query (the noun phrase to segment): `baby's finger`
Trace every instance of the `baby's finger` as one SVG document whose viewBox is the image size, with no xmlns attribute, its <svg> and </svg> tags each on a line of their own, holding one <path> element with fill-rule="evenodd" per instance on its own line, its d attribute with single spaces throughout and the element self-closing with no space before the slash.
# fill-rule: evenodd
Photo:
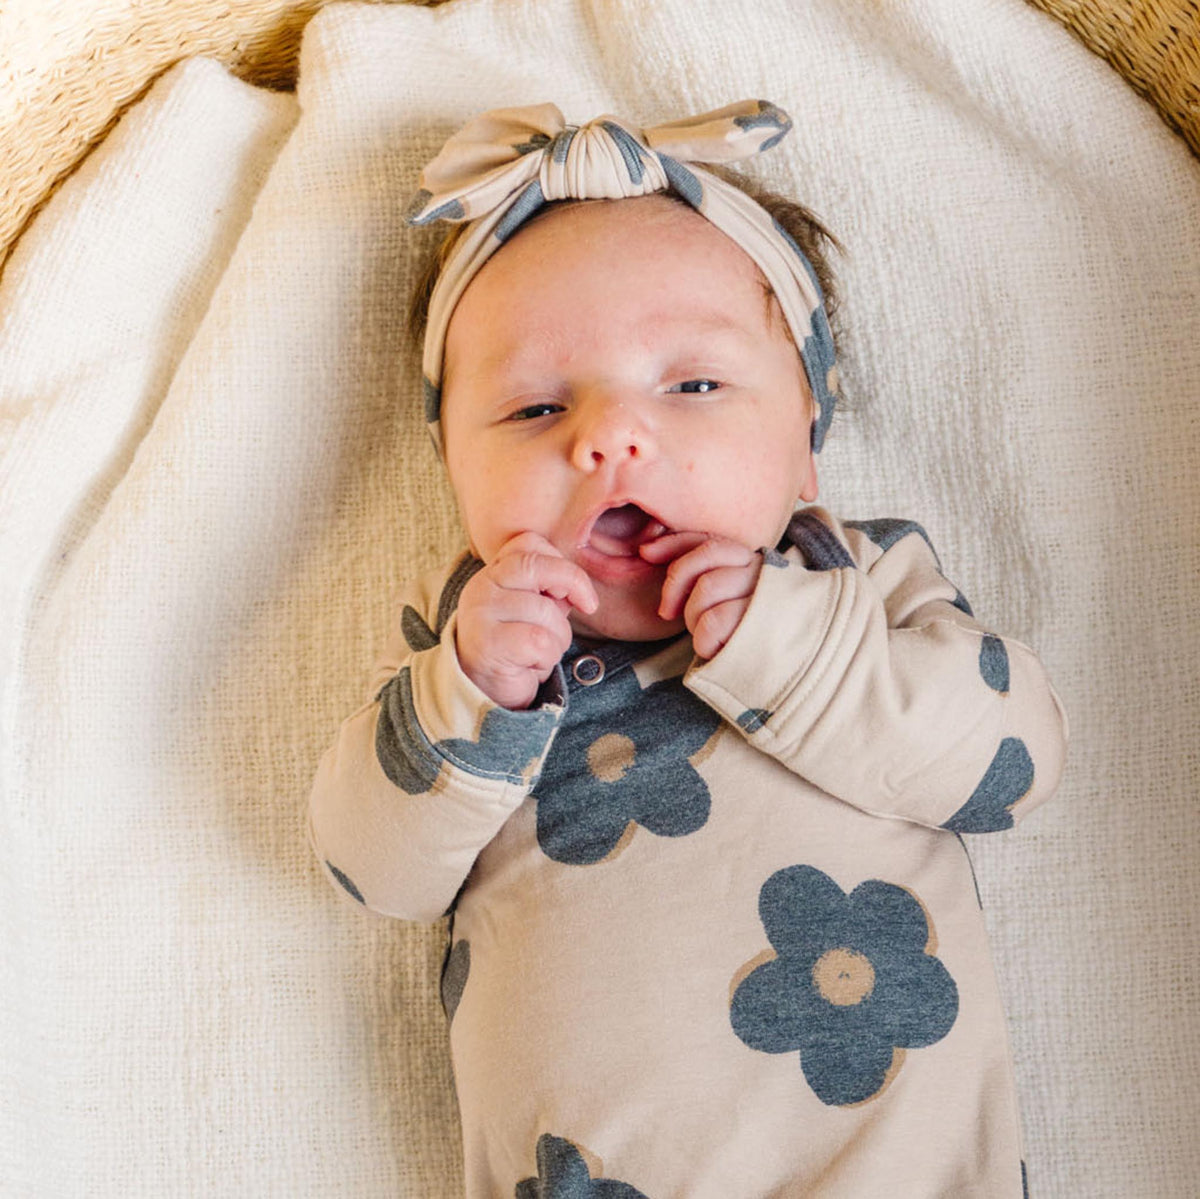
<svg viewBox="0 0 1200 1199">
<path fill-rule="evenodd" d="M 755 551 L 728 538 L 709 538 L 670 562 L 662 590 L 659 609 L 659 616 L 666 620 L 677 619 L 682 613 L 686 602 L 698 580 L 707 572 L 724 567 L 746 567 L 754 563 L 761 564 L 761 556 Z"/>
<path fill-rule="evenodd" d="M 512 536 L 508 541 L 503 544 L 497 552 L 496 560 L 512 551 L 520 552 L 531 551 L 545 554 L 552 557 L 565 557 L 557 547 L 543 535 L 530 530 L 525 530 Z"/>
<path fill-rule="evenodd" d="M 762 558 L 755 554 L 755 560 L 743 567 L 720 567 L 707 571 L 698 577 L 684 604 L 683 616 L 688 629 L 694 629 L 705 612 L 731 601 L 748 601 L 754 590 L 761 570 Z"/>
<path fill-rule="evenodd" d="M 694 649 L 697 655 L 703 658 L 712 658 L 729 640 L 740 623 L 749 605 L 749 598 L 742 598 L 727 601 L 705 610 L 694 627 L 689 623 Z"/>
<path fill-rule="evenodd" d="M 641 545 L 637 548 L 644 560 L 657 564 L 668 562 L 675 559 L 709 539 L 709 534 L 691 531 L 679 531 L 669 533 Z"/>
<path fill-rule="evenodd" d="M 488 613 L 491 620 L 498 624 L 524 624 L 540 625 L 567 637 L 562 650 L 567 649 L 570 639 L 569 604 L 541 592 L 497 587 L 490 596 Z"/>
<path fill-rule="evenodd" d="M 663 536 L 639 546 L 639 552 L 644 560 L 659 565 L 666 565 L 673 564 L 691 551 L 711 540 L 710 534 L 698 531 L 677 531 Z M 676 571 L 676 582 L 670 585 L 670 598 L 674 599 L 682 576 Z M 675 619 L 665 614 L 660 602 L 659 615 L 665 619 Z M 672 604 L 677 617 L 680 604 Z M 664 595 L 668 594 L 668 589 L 664 584 Z M 682 596 L 686 598 L 686 590 Z"/>
<path fill-rule="evenodd" d="M 563 631 L 540 622 L 514 622 L 499 622 L 495 627 L 492 651 L 497 661 L 504 663 L 507 667 L 530 670 L 536 673 L 540 681 L 544 681 L 570 645 L 571 633 L 569 625 Z"/>
<path fill-rule="evenodd" d="M 540 593 L 565 601 L 587 613 L 594 612 L 598 604 L 598 598 L 591 580 L 582 568 L 561 555 L 556 548 L 547 543 L 553 555 L 539 549 L 516 547 L 511 540 L 489 567 L 492 579 L 500 587 L 512 590 Z"/>
</svg>

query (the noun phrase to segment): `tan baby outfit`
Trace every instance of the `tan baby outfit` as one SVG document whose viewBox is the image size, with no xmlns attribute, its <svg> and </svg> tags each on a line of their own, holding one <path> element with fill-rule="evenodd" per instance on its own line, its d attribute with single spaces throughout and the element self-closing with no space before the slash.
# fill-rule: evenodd
<svg viewBox="0 0 1200 1199">
<path fill-rule="evenodd" d="M 424 578 L 410 598 L 365 706 L 347 720 L 320 766 L 310 806 L 314 846 L 333 879 L 361 904 L 398 917 L 431 922 L 453 908 L 452 939 L 443 982 L 463 1129 L 467 1194 L 535 1199 L 762 1199 L 767 1196 L 885 1199 L 1020 1199 L 1024 1192 L 1021 1140 L 1005 1024 L 963 833 L 1001 830 L 1050 795 L 1061 773 L 1067 729 L 1060 705 L 1032 651 L 980 628 L 917 524 L 895 519 L 844 523 L 815 507 L 796 513 L 779 548 L 768 550 L 746 617 L 714 659 L 697 659 L 687 634 L 665 642 L 574 645 L 526 712 L 494 705 L 461 671 L 454 648 L 456 599 L 479 563 L 468 555 Z"/>
</svg>

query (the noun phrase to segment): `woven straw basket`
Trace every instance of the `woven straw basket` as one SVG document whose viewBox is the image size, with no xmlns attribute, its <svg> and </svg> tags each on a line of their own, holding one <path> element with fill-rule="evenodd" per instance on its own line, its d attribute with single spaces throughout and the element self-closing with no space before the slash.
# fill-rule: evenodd
<svg viewBox="0 0 1200 1199">
<path fill-rule="evenodd" d="M 20 232 L 66 174 L 163 70 L 182 57 L 200 54 L 221 59 L 242 78 L 260 85 L 286 89 L 292 85 L 303 26 L 327 0 L 9 0 L 0 6 L 0 265 Z M 1109 61 L 1200 154 L 1200 0 L 1030 0 L 1073 30 L 1089 48 Z"/>
</svg>

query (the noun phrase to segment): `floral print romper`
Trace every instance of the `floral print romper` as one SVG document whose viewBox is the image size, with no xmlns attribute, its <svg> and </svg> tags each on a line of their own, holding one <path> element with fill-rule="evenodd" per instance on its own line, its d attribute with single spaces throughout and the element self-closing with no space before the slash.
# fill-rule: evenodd
<svg viewBox="0 0 1200 1199">
<path fill-rule="evenodd" d="M 359 903 L 379 912 L 427 922 L 453 912 L 443 984 L 462 1122 L 468 1195 L 525 1199 L 759 1199 L 768 1195 L 844 1199 L 1020 1199 L 1026 1187 L 1006 1029 L 964 834 L 1003 830 L 1054 791 L 1065 755 L 1066 719 L 1039 662 L 1027 647 L 981 629 L 918 525 L 902 520 L 838 521 L 818 507 L 797 511 L 780 546 L 768 550 L 746 617 L 712 660 L 697 659 L 686 634 L 663 642 L 573 645 L 527 712 L 493 704 L 460 670 L 453 647 L 456 598 L 479 563 L 468 555 L 426 576 L 408 602 L 367 704 L 348 720 L 319 768 L 311 803 L 312 841 L 331 878 Z"/>
</svg>

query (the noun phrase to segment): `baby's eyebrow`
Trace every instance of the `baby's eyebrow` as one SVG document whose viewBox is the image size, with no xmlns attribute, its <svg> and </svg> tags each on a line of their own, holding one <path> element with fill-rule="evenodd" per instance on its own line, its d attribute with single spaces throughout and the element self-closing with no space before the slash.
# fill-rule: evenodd
<svg viewBox="0 0 1200 1199">
<path fill-rule="evenodd" d="M 684 315 L 673 311 L 655 315 L 645 322 L 647 327 L 662 325 L 671 328 L 678 328 L 703 335 L 729 333 L 752 338 L 755 333 L 741 321 L 720 310 L 702 311 Z"/>
<path fill-rule="evenodd" d="M 631 348 L 653 351 L 664 349 L 674 358 L 710 358 L 716 349 L 736 343 L 746 346 L 758 343 L 767 330 L 751 328 L 741 321 L 721 311 L 703 311 L 685 315 L 672 311 L 652 314 L 641 321 L 639 330 L 628 339 Z M 534 333 L 527 339 L 520 339 L 484 357 L 475 357 L 468 373 L 451 358 L 447 362 L 447 376 L 458 373 L 458 378 L 502 378 L 509 381 L 527 378 L 533 383 L 553 369 L 561 358 L 569 357 L 573 345 L 553 337 Z"/>
</svg>

